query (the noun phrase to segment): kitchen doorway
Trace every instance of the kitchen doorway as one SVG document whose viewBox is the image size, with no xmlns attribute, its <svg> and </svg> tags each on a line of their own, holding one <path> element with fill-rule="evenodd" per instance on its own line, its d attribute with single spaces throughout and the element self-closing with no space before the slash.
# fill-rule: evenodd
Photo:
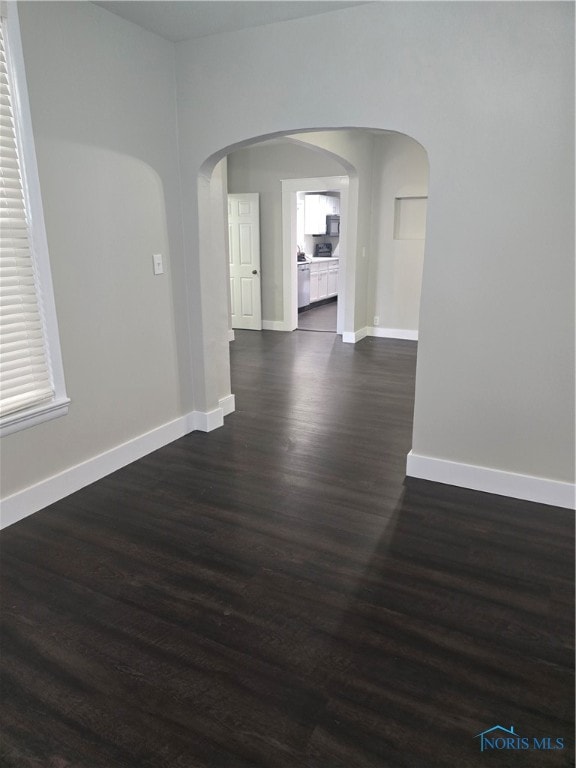
<svg viewBox="0 0 576 768">
<path fill-rule="evenodd" d="M 343 334 L 344 327 L 346 251 L 351 231 L 348 218 L 350 176 L 290 179 L 282 181 L 282 207 L 285 317 L 290 318 L 290 327 L 286 330 L 321 330 Z M 337 234 L 327 234 L 327 217 L 339 217 Z M 306 205 L 310 224 L 306 225 Z M 352 207 L 352 216 L 357 215 L 357 210 Z M 309 310 L 302 311 L 306 305 Z"/>
<path fill-rule="evenodd" d="M 340 243 L 340 191 L 329 190 L 325 192 L 311 192 L 297 191 L 296 196 L 297 270 L 298 276 L 298 330 L 336 333 Z"/>
</svg>

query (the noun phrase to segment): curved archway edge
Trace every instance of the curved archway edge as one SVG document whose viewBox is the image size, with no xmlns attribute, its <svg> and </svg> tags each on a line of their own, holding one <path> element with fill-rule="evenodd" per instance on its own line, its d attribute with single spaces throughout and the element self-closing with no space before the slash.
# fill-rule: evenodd
<svg viewBox="0 0 576 768">
<path fill-rule="evenodd" d="M 359 126 L 345 126 L 335 127 L 324 127 L 293 128 L 252 136 L 224 147 L 209 155 L 200 166 L 199 175 L 209 178 L 218 162 L 228 155 L 235 151 L 275 139 L 281 139 L 314 147 L 318 147 L 303 137 L 307 134 L 338 133 L 348 131 L 368 132 L 378 134 L 394 134 L 403 135 L 418 143 L 426 151 L 424 145 L 415 137 L 404 132 L 386 128 Z M 332 157 L 345 167 L 349 175 L 355 173 L 355 167 L 344 157 L 335 152 L 324 149 L 325 154 Z M 303 135 L 302 139 L 297 137 Z"/>
<path fill-rule="evenodd" d="M 338 162 L 343 169 L 342 184 L 346 196 L 347 214 L 346 249 L 346 258 L 342 264 L 343 308 L 339 314 L 338 330 L 346 341 L 356 341 L 356 280 L 358 245 L 359 172 L 357 166 L 344 154 L 312 140 L 314 134 L 337 135 L 345 132 L 408 135 L 386 129 L 349 127 L 289 129 L 250 137 L 221 148 L 206 158 L 199 168 L 197 180 L 198 206 L 198 252 L 199 281 L 192 301 L 202 304 L 202 323 L 191 316 L 190 326 L 195 360 L 200 362 L 200 371 L 195 365 L 194 388 L 195 408 L 215 415 L 211 423 L 220 427 L 224 415 L 235 408 L 230 383 L 227 264 L 224 256 L 227 252 L 224 234 L 227 230 L 224 181 L 215 170 L 222 159 L 235 151 L 275 139 L 280 139 L 312 149 Z M 284 301 L 285 330 L 292 330 L 288 316 L 289 308 Z M 283 280 L 290 279 L 287 271 L 291 268 L 288 260 Z M 290 249 L 284 229 L 284 248 Z M 285 198 L 283 204 L 283 217 L 287 215 Z M 422 146 L 415 137 L 407 137 Z"/>
</svg>

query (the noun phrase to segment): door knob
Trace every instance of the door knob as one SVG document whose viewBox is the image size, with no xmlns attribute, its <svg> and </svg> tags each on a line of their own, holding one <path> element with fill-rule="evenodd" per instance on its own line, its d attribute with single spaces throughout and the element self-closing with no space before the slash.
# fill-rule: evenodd
<svg viewBox="0 0 576 768">
<path fill-rule="evenodd" d="M 256 275 L 257 274 L 258 274 L 257 270 L 255 268 L 253 271 L 252 269 L 252 274 Z"/>
</svg>

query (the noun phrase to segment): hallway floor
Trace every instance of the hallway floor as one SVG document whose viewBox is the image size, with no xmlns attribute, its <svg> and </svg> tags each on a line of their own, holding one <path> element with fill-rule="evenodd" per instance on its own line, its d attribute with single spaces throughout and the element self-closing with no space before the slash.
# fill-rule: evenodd
<svg viewBox="0 0 576 768">
<path fill-rule="evenodd" d="M 188 435 L 2 532 L 2 677 L 0 765 L 4 768 L 465 768 L 573 766 L 574 514 L 569 511 L 422 481 L 405 481 L 404 468 L 411 441 L 416 342 L 370 338 L 351 346 L 330 333 L 238 332 L 231 347 L 233 387 L 238 408 L 218 431 Z M 564 738 L 565 749 L 482 753 L 477 734 L 498 724 L 524 737 Z"/>
<path fill-rule="evenodd" d="M 332 332 L 335 333 L 337 328 L 337 301 L 332 301 L 317 307 L 312 308 L 298 314 L 298 330 L 306 330 Z"/>
</svg>

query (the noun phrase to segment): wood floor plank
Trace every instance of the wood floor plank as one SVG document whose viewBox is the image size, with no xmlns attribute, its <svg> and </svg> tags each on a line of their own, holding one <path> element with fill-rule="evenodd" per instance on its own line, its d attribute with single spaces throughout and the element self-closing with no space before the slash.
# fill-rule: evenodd
<svg viewBox="0 0 576 768">
<path fill-rule="evenodd" d="M 2 679 L 0 765 L 10 768 L 352 768 L 478 768 L 486 766 L 573 766 L 574 516 L 570 511 L 404 478 L 406 454 L 410 449 L 416 350 L 415 342 L 369 338 L 350 346 L 329 333 L 238 332 L 231 347 L 233 386 L 238 408 L 218 431 L 191 434 L 1 532 Z M 565 738 L 564 750 L 480 752 L 476 734 L 499 723 L 524 736 Z"/>
</svg>

